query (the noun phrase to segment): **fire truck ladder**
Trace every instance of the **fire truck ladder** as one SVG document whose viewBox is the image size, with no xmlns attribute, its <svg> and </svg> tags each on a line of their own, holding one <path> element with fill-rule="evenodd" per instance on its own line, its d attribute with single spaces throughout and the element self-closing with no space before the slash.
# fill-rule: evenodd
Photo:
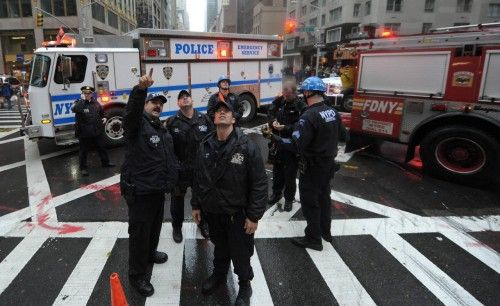
<svg viewBox="0 0 500 306">
<path fill-rule="evenodd" d="M 482 24 L 462 26 L 442 28 L 435 29 L 429 34 L 414 35 L 395 37 L 360 40 L 350 44 L 346 44 L 345 47 L 354 47 L 358 50 L 391 49 L 424 48 L 432 48 L 456 46 L 496 44 L 500 43 L 500 23 L 490 23 L 488 24 Z M 455 32 L 450 31 L 455 30 Z"/>
</svg>

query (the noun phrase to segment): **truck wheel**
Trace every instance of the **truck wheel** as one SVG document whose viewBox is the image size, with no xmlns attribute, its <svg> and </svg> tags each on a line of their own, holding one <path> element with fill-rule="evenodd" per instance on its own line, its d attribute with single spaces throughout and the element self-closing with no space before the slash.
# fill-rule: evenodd
<svg viewBox="0 0 500 306">
<path fill-rule="evenodd" d="M 423 162 L 424 172 L 443 179 L 460 183 L 475 185 L 481 185 L 489 182 L 500 169 L 500 163 L 497 154 L 500 150 L 500 144 L 494 137 L 478 129 L 456 125 L 454 126 L 448 126 L 439 128 L 429 133 L 423 140 L 420 146 L 420 155 Z"/>
<path fill-rule="evenodd" d="M 117 108 L 116 107 L 105 111 L 105 116 L 107 120 L 104 126 L 104 142 L 107 147 L 114 147 L 122 145 L 125 143 L 123 126 L 124 108 Z"/>
<path fill-rule="evenodd" d="M 251 121 L 255 117 L 256 111 L 256 102 L 253 97 L 249 94 L 242 94 L 238 97 L 240 105 L 241 104 L 243 109 L 243 113 L 241 119 L 240 118 L 240 123 L 245 123 Z"/>
<path fill-rule="evenodd" d="M 345 94 L 342 100 L 342 110 L 346 112 L 352 112 L 353 102 L 353 95 L 351 94 L 347 94 L 346 96 Z"/>
</svg>

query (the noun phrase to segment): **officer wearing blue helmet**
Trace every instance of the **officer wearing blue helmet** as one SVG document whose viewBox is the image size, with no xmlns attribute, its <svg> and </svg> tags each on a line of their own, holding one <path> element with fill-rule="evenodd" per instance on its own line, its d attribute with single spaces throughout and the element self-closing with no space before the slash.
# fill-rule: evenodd
<svg viewBox="0 0 500 306">
<path fill-rule="evenodd" d="M 330 229 L 331 225 L 331 214 L 330 181 L 335 171 L 335 158 L 337 154 L 337 146 L 341 125 L 340 116 L 333 108 L 325 104 L 324 97 L 326 86 L 319 77 L 309 77 L 302 84 L 300 90 L 303 94 L 308 106 L 304 110 L 297 123 L 292 134 L 292 138 L 281 138 L 271 133 L 263 136 L 279 141 L 284 147 L 297 152 L 299 156 L 299 191 L 302 210 L 307 223 L 305 230 L 305 237 L 296 238 L 292 240 L 295 245 L 320 251 L 323 249 L 321 237 L 327 241 L 332 242 Z"/>
<path fill-rule="evenodd" d="M 224 102 L 229 104 L 233 107 L 234 111 L 234 116 L 237 123 L 241 117 L 243 113 L 243 109 L 236 95 L 230 92 L 231 81 L 227 75 L 221 75 L 218 80 L 217 86 L 218 84 L 219 91 L 211 96 L 208 102 L 207 113 L 213 121 L 214 119 L 216 106 L 219 105 L 219 102 Z"/>
</svg>

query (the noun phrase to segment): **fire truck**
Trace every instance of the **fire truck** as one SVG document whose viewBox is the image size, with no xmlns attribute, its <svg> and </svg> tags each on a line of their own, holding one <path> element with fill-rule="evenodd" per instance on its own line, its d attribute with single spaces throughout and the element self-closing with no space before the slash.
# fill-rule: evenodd
<svg viewBox="0 0 500 306">
<path fill-rule="evenodd" d="M 86 46 L 80 47 L 76 39 L 65 35 L 55 43 L 48 43 L 35 51 L 29 89 L 29 113 L 27 114 L 23 131 L 30 139 L 53 138 L 59 146 L 77 142 L 74 136 L 75 117 L 71 110 L 72 103 L 81 97 L 81 86 L 92 85 L 96 90 L 97 101 L 102 105 L 107 119 L 104 134 L 107 145 L 112 146 L 124 143 L 122 120 L 130 91 L 141 76 L 153 69 L 154 85 L 148 89 L 150 93 L 161 93 L 168 98 L 161 115 L 163 120 L 177 111 L 177 94 L 183 89 L 191 92 L 195 109 L 206 111 L 208 100 L 212 94 L 218 91 L 217 80 L 222 75 L 228 75 L 231 80 L 231 92 L 236 94 L 244 109 L 242 122 L 249 121 L 255 116 L 257 108 L 270 103 L 281 92 L 282 76 L 282 39 L 277 36 L 223 33 L 205 33 L 157 29 L 137 29 L 121 37 L 104 35 L 84 38 L 80 42 Z"/>
<path fill-rule="evenodd" d="M 478 184 L 496 181 L 500 172 L 500 25 L 496 23 L 436 29 L 430 34 L 360 40 L 351 44 L 357 53 L 352 114 L 350 118 L 350 132 L 353 139 L 387 140 L 407 144 L 406 162 L 412 160 L 417 147 L 423 164 L 424 172 L 443 179 L 468 184 Z"/>
</svg>

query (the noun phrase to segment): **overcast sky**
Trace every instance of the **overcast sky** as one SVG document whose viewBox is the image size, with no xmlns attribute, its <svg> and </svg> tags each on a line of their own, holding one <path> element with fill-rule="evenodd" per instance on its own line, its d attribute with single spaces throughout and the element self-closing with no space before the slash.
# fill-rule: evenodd
<svg viewBox="0 0 500 306">
<path fill-rule="evenodd" d="M 205 28 L 206 24 L 206 0 L 186 0 L 186 8 L 189 15 L 190 29 L 192 31 L 198 31 L 202 32 L 206 30 Z"/>
</svg>

